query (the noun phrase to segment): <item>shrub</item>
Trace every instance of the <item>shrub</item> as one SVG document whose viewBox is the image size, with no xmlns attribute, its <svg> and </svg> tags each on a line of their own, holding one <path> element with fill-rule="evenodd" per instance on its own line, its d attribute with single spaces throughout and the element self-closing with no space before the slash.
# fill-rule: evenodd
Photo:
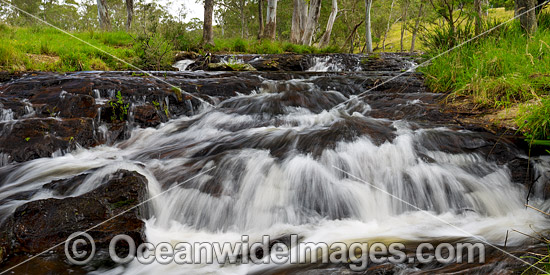
<svg viewBox="0 0 550 275">
<path fill-rule="evenodd" d="M 166 40 L 159 34 L 150 34 L 144 33 L 139 35 L 135 39 L 134 52 L 138 59 L 136 65 L 143 69 L 150 69 L 159 70 L 171 66 L 173 59 L 173 47 L 171 42 Z"/>
<path fill-rule="evenodd" d="M 247 52 L 248 48 L 248 44 L 247 41 L 240 38 L 238 38 L 234 40 L 232 50 L 235 52 Z"/>
</svg>

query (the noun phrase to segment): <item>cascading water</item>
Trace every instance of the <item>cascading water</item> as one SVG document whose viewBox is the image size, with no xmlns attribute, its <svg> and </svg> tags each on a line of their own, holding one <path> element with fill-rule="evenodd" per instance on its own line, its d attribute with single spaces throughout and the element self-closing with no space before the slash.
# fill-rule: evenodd
<svg viewBox="0 0 550 275">
<path fill-rule="evenodd" d="M 373 105 L 338 90 L 345 87 L 322 88 L 315 82 L 319 76 L 285 80 L 264 80 L 259 91 L 230 98 L 219 103 L 216 108 L 204 107 L 196 115 L 174 119 L 155 128 L 134 129 L 129 139 L 110 146 L 76 150 L 68 154 L 47 159 L 38 159 L 10 167 L 6 177 L 0 181 L 0 200 L 24 192 L 35 192 L 29 200 L 54 197 L 51 191 L 39 188 L 48 181 L 88 173 L 85 181 L 68 195 L 75 196 L 94 190 L 103 177 L 121 169 L 139 172 L 147 178 L 150 198 L 175 185 L 181 185 L 148 203 L 150 217 L 146 222 L 146 235 L 149 242 L 239 242 L 242 234 L 258 241 L 263 234 L 275 238 L 297 233 L 306 241 L 330 243 L 387 239 L 413 242 L 480 238 L 494 245 L 522 245 L 528 238 L 519 234 L 511 234 L 506 241 L 506 231 L 512 228 L 522 232 L 543 231 L 550 226 L 549 220 L 524 207 L 527 191 L 523 185 L 513 181 L 508 167 L 487 159 L 483 153 L 469 150 L 484 145 L 485 141 L 472 132 L 407 120 L 374 116 Z M 274 266 L 236 265 L 166 265 L 155 263 L 148 265 L 134 263 L 100 271 L 114 274 L 154 273 L 179 274 L 186 272 L 240 274 L 268 271 Z M 27 200 L 12 200 L 0 207 L 0 212 L 4 217 Z M 532 196 L 529 203 L 545 211 L 550 210 L 550 203 L 540 196 Z M 538 158 L 536 167 L 543 175 L 549 168 L 550 158 Z M 213 167 L 209 172 L 190 181 L 186 180 Z M 438 217 L 436 218 L 403 202 L 407 202 Z M 443 148 L 461 144 L 452 151 Z M 412 99 L 416 105 L 422 105 L 422 101 Z M 404 201 L 400 201 L 384 192 L 392 194 Z M 342 108 L 333 107 L 346 101 Z"/>
<path fill-rule="evenodd" d="M 173 67 L 178 69 L 180 71 L 186 71 L 188 66 L 195 62 L 194 60 L 186 59 L 182 60 L 180 60 L 175 63 L 174 63 Z"/>
</svg>

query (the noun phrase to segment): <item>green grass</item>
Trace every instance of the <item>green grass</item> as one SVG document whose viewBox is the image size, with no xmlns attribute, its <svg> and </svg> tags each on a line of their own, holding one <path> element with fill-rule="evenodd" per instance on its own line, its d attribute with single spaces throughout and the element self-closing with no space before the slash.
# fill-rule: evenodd
<svg viewBox="0 0 550 275">
<path fill-rule="evenodd" d="M 467 98 L 477 108 L 486 112 L 492 112 L 516 106 L 520 107 L 515 121 L 520 130 L 531 144 L 545 145 L 550 136 L 550 13 L 543 13 L 539 18 L 539 28 L 534 35 L 528 36 L 522 31 L 517 22 L 512 22 L 492 33 L 486 35 L 477 40 L 444 54 L 436 59 L 428 66 L 420 69 L 425 75 L 425 82 L 430 89 L 435 92 L 448 93 L 451 100 L 457 98 Z M 444 41 L 447 34 L 443 32 L 434 32 L 431 40 Z M 434 56 L 447 50 L 448 45 L 443 45 L 439 48 L 432 50 L 428 56 Z"/>
<path fill-rule="evenodd" d="M 550 146 L 550 97 L 545 97 L 533 103 L 523 105 L 521 109 L 521 115 L 517 118 L 517 122 L 521 129 L 525 134 L 525 135 L 533 145 Z"/>
<path fill-rule="evenodd" d="M 524 102 L 548 94 L 550 86 L 550 30 L 541 28 L 532 38 L 527 37 L 518 26 L 514 25 L 505 32 L 485 37 L 473 43 L 470 43 L 441 56 L 433 61 L 431 65 L 421 69 L 425 74 L 426 83 L 433 92 L 452 92 L 452 95 L 462 95 L 471 96 L 474 102 L 480 106 L 492 108 L 505 107 Z M 442 49 L 431 54 L 436 54 L 446 49 Z"/>
<path fill-rule="evenodd" d="M 330 53 L 339 52 L 338 47 L 331 46 L 321 49 L 311 46 L 293 44 L 288 42 L 264 40 L 259 41 L 257 40 L 247 40 L 239 38 L 234 39 L 214 39 L 215 46 L 206 48 L 209 51 L 219 53 L 239 53 L 262 54 L 272 54 L 295 53 L 301 54 L 320 53 Z"/>
<path fill-rule="evenodd" d="M 12 72 L 19 71 L 55 71 L 60 72 L 90 70 L 131 70 L 131 66 L 116 59 L 112 55 L 137 66 L 147 66 L 142 63 L 150 63 L 147 57 L 155 52 L 145 54 L 139 51 L 135 47 L 137 43 L 131 35 L 123 31 L 109 32 L 91 31 L 75 33 L 72 34 L 100 49 L 99 50 L 52 28 L 40 27 L 14 27 L 2 24 L 0 28 L 0 70 Z M 238 39 L 216 39 L 214 47 L 203 49 L 215 53 L 248 53 L 267 54 L 298 53 L 302 54 L 311 53 L 323 53 L 338 52 L 338 48 L 332 47 L 320 49 L 310 46 L 296 45 L 286 42 L 264 40 L 263 41 Z"/>
<path fill-rule="evenodd" d="M 86 41 L 107 53 L 90 46 L 52 28 L 32 27 L 15 27 L 0 25 L 0 70 L 9 71 L 56 71 L 60 72 L 86 70 L 123 70 L 131 68 L 126 64 L 108 55 L 110 54 L 131 63 L 135 60 L 135 54 L 131 47 L 133 40 L 131 36 L 123 32 L 90 32 L 74 33 L 75 36 Z"/>
</svg>

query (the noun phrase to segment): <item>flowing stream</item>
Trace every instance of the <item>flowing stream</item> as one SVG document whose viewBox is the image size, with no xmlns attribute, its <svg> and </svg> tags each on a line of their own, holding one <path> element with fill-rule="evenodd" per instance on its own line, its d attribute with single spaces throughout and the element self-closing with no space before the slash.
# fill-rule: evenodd
<svg viewBox="0 0 550 275">
<path fill-rule="evenodd" d="M 60 196 L 40 187 L 51 180 L 87 173 L 86 180 L 66 196 L 76 196 L 95 189 L 103 177 L 121 169 L 136 171 L 147 177 L 150 198 L 175 185 L 180 185 L 148 203 L 150 216 L 146 221 L 146 237 L 149 242 L 239 242 L 242 235 L 250 235 L 251 242 L 261 240 L 261 235 L 270 235 L 274 239 L 296 233 L 306 242 L 338 242 L 392 240 L 412 243 L 463 239 L 473 242 L 478 238 L 498 246 L 504 246 L 507 230 L 513 229 L 524 232 L 543 231 L 550 227 L 549 220 L 524 206 L 528 189 L 521 183 L 515 182 L 509 165 L 486 158 L 486 152 L 474 149 L 487 147 L 486 135 L 437 123 L 416 112 L 428 108 L 428 93 L 395 93 L 388 107 L 378 107 L 376 97 L 363 99 L 355 96 L 363 91 L 341 83 L 349 77 L 333 75 L 341 81 L 320 85 L 321 74 L 303 74 L 295 78 L 261 78 L 261 88 L 220 101 L 215 107 L 202 105 L 194 115 L 178 117 L 153 128 L 134 128 L 129 139 L 110 145 L 103 145 L 88 149 L 80 148 L 66 154 L 3 167 L 5 177 L 0 180 L 0 199 L 24 192 L 35 192 L 28 200 L 12 200 L 0 206 L 0 212 L 5 215 L 27 201 Z M 127 265 L 101 270 L 113 274 L 153 273 L 158 274 L 207 273 L 232 274 L 260 273 L 288 267 L 246 264 L 234 265 L 213 265 L 141 264 L 133 262 Z M 545 211 L 550 210 L 550 202 L 540 195 L 543 185 L 535 184 L 529 203 Z M 538 174 L 545 178 L 550 167 L 548 157 L 530 160 Z M 529 238 L 520 234 L 508 234 L 507 246 L 521 246 L 530 242 Z M 339 67 L 322 58 L 311 70 L 324 71 Z M 528 158 L 509 144 L 516 158 Z M 8 121 L 14 116 L 3 110 L 1 118 Z M 407 272 L 417 270 L 404 266 L 400 271 Z M 192 179 L 188 179 L 212 168 L 209 172 Z"/>
</svg>

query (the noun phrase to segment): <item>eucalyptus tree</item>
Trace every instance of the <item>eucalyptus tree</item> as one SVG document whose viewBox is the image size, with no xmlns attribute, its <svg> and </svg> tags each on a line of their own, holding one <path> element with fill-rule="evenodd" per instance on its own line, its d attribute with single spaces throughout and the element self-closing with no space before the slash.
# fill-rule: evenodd
<svg viewBox="0 0 550 275">
<path fill-rule="evenodd" d="M 297 44 L 301 42 L 306 25 L 308 13 L 308 8 L 307 4 L 305 0 L 293 0 L 293 10 L 292 19 L 291 32 L 290 36 L 291 42 Z"/>
<path fill-rule="evenodd" d="M 275 39 L 276 35 L 277 17 L 277 0 L 267 0 L 267 5 L 268 3 L 266 18 L 267 20 L 264 32 L 264 36 L 267 38 L 271 39 Z"/>
<path fill-rule="evenodd" d="M 134 15 L 134 0 L 125 0 L 126 6 L 127 15 L 126 26 L 126 30 L 129 31 L 131 27 L 132 22 Z"/>
<path fill-rule="evenodd" d="M 374 0 L 365 0 L 366 14 L 365 12 L 366 32 L 366 49 L 368 53 L 372 53 L 373 51 L 372 41 L 371 24 L 371 17 L 372 1 Z"/>
<path fill-rule="evenodd" d="M 333 27 L 334 24 L 337 17 L 338 11 L 338 5 L 337 0 L 332 0 L 332 5 L 331 12 L 329 18 L 327 22 L 326 30 L 320 40 L 319 45 L 320 48 L 326 47 L 329 43 Z"/>
<path fill-rule="evenodd" d="M 258 0 L 258 15 L 259 27 L 258 34 L 257 38 L 260 39 L 263 37 L 264 33 L 264 28 L 263 9 L 263 0 Z"/>
<path fill-rule="evenodd" d="M 321 8 L 321 0 L 309 0 L 310 4 L 309 6 L 309 10 L 305 27 L 304 33 L 302 37 L 301 43 L 304 45 L 311 45 L 313 41 L 313 37 L 318 24 Z"/>
<path fill-rule="evenodd" d="M 213 28 L 212 24 L 214 5 L 214 0 L 204 0 L 204 12 L 203 31 L 203 35 L 201 43 L 203 45 L 214 45 L 213 34 Z"/>
<path fill-rule="evenodd" d="M 106 0 L 97 0 L 98 18 L 99 20 L 100 28 L 106 30 L 110 30 L 111 28 L 111 22 L 109 17 L 109 13 L 107 5 Z"/>
<path fill-rule="evenodd" d="M 516 0 L 515 5 L 516 3 L 516 7 L 515 14 L 519 15 L 520 23 L 522 27 L 526 32 L 531 34 L 535 32 L 537 28 L 537 21 L 535 8 L 537 5 L 537 0 Z"/>
</svg>

